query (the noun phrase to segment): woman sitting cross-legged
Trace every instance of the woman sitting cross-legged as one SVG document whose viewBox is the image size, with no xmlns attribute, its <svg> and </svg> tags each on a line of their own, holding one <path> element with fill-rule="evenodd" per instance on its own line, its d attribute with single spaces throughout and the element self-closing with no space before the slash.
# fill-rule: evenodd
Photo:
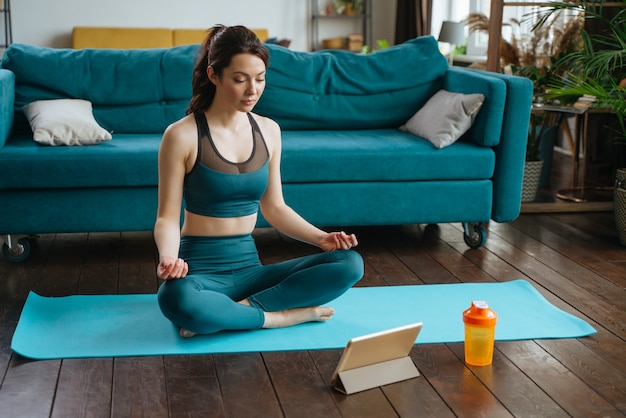
<svg viewBox="0 0 626 418">
<path fill-rule="evenodd" d="M 242 26 L 215 26 L 202 45 L 202 53 L 194 69 L 192 80 L 192 97 L 186 116 L 170 125 L 164 133 L 159 153 L 159 177 L 158 212 L 153 234 L 159 253 L 158 276 L 164 280 L 159 289 L 158 300 L 163 314 L 180 328 L 181 337 L 212 333 L 219 331 L 284 327 L 306 322 L 329 320 L 335 311 L 324 305 L 350 289 L 363 275 L 363 259 L 352 247 L 357 245 L 356 236 L 342 232 L 325 232 L 307 222 L 284 202 L 280 173 L 281 137 L 280 127 L 272 120 L 251 112 L 264 91 L 268 52 L 253 32 Z M 296 239 L 319 247 L 324 252 L 269 265 L 262 265 L 252 236 L 259 208 L 267 221 L 278 231 Z M 181 230 L 180 219 L 183 198 L 185 203 L 184 220 Z"/>
</svg>

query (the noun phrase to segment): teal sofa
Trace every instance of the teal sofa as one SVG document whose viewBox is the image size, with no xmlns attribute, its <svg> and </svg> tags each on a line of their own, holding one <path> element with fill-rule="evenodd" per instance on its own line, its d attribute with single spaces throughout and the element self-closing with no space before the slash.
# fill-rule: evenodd
<svg viewBox="0 0 626 418">
<path fill-rule="evenodd" d="M 482 222 L 510 222 L 519 215 L 526 139 L 533 86 L 525 79 L 449 66 L 433 37 L 421 37 L 366 56 L 342 51 L 299 52 L 268 44 L 271 56 L 266 91 L 254 111 L 275 119 L 283 129 L 282 172 L 286 201 L 307 219 L 320 226 L 392 225 L 461 222 L 465 227 L 465 241 L 472 247 L 482 246 L 487 238 Z M 192 69 L 197 55 L 198 45 L 158 49 L 130 50 L 98 49 L 69 50 L 14 44 L 5 51 L 0 68 L 0 227 L 4 257 L 17 262 L 27 257 L 32 235 L 54 233 L 124 231 L 145 231 L 153 229 L 157 204 L 157 154 L 162 133 L 170 123 L 183 116 L 189 100 Z M 21 107 L 34 101 L 78 97 L 92 102 L 96 122 L 112 134 L 112 140 L 89 146 L 49 146 L 36 143 Z M 451 146 L 439 150 L 426 140 L 398 129 L 440 89 L 456 92 L 484 94 L 485 100 L 470 130 Z M 268 226 L 261 216 L 257 226 Z"/>
</svg>

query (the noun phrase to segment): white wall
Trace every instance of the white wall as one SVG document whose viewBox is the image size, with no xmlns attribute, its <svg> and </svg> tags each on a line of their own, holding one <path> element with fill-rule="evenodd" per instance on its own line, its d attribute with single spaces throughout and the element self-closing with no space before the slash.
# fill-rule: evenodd
<svg viewBox="0 0 626 418">
<path fill-rule="evenodd" d="M 13 31 L 13 42 L 62 48 L 71 46 L 71 29 L 75 26 L 116 26 L 139 27 L 194 28 L 207 28 L 218 23 L 229 25 L 240 24 L 253 28 L 267 28 L 271 37 L 292 39 L 291 50 L 310 50 L 310 0 L 179 0 L 175 1 L 157 0 L 11 0 L 11 12 Z M 395 0 L 373 0 L 373 39 L 386 39 L 393 44 L 395 29 Z"/>
</svg>

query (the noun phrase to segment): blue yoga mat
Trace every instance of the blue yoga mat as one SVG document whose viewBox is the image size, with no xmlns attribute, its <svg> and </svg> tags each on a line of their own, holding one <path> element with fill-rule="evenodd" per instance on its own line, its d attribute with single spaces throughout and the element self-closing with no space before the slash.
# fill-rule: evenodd
<svg viewBox="0 0 626 418">
<path fill-rule="evenodd" d="M 325 323 L 308 323 L 287 328 L 217 333 L 185 339 L 179 337 L 177 328 L 161 315 L 155 294 L 123 295 L 82 295 L 62 297 L 43 297 L 31 292 L 28 297 L 12 340 L 12 350 L 26 357 L 37 359 L 136 356 L 332 349 L 344 348 L 349 338 L 420 321 L 425 323 L 416 343 L 443 343 L 464 341 L 462 312 L 470 306 L 472 300 L 486 300 L 497 313 L 496 340 L 507 340 L 583 337 L 596 332 L 588 323 L 553 306 L 525 280 L 500 283 L 422 285 L 354 288 L 328 305 L 336 308 L 336 315 Z"/>
</svg>

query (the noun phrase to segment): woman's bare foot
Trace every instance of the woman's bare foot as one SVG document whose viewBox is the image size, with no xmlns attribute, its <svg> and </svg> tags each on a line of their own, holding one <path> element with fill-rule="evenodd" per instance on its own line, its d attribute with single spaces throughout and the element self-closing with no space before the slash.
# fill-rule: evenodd
<svg viewBox="0 0 626 418">
<path fill-rule="evenodd" d="M 180 336 L 184 338 L 188 338 L 192 337 L 196 335 L 197 334 L 190 331 L 186 330 L 182 328 L 180 330 Z"/>
<path fill-rule="evenodd" d="M 333 308 L 327 307 L 317 307 L 298 308 L 274 312 L 264 312 L 265 318 L 263 328 L 278 328 L 291 326 L 307 322 L 323 322 L 330 319 L 334 315 L 335 311 Z M 180 336 L 184 338 L 189 338 L 198 335 L 181 327 L 180 332 Z M 238 302 L 240 303 L 248 305 L 247 300 Z"/>
<path fill-rule="evenodd" d="M 299 308 L 273 312 L 265 312 L 265 319 L 263 328 L 278 328 L 291 326 L 307 322 L 322 322 L 332 318 L 335 312 L 334 308 L 326 307 L 318 307 Z"/>
</svg>

